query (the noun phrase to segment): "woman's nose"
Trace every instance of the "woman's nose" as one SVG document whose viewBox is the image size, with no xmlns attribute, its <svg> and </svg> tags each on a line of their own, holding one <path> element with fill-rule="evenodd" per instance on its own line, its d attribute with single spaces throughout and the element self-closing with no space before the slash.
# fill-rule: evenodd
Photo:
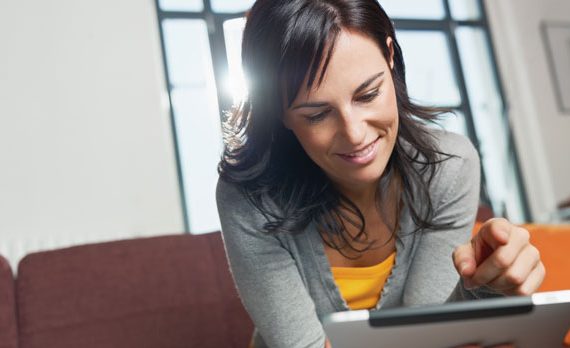
<svg viewBox="0 0 570 348">
<path fill-rule="evenodd" d="M 366 124 L 363 118 L 358 115 L 354 110 L 347 108 L 339 112 L 340 117 L 340 131 L 343 135 L 347 142 L 354 145 L 359 145 L 365 141 L 366 129 Z"/>
</svg>

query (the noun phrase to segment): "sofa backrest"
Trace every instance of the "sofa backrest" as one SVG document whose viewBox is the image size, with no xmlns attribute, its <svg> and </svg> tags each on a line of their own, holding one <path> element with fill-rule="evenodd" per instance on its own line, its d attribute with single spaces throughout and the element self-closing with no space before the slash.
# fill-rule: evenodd
<svg viewBox="0 0 570 348">
<path fill-rule="evenodd" d="M 14 280 L 12 271 L 10 265 L 4 257 L 0 255 L 0 348 L 18 348 L 18 343 L 16 317 L 15 297 L 14 290 Z"/>
<path fill-rule="evenodd" d="M 20 348 L 163 347 L 246 347 L 254 328 L 236 293 L 227 265 L 220 234 L 212 233 L 204 235 L 182 235 L 137 239 L 87 245 L 31 254 L 20 262 L 16 281 Z"/>
</svg>

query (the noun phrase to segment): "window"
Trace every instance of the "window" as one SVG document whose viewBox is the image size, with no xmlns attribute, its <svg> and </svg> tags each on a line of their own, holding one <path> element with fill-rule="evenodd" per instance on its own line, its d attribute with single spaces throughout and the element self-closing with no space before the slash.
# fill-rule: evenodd
<svg viewBox="0 0 570 348">
<path fill-rule="evenodd" d="M 481 156 L 483 168 L 481 200 L 492 207 L 496 215 L 506 216 L 516 223 L 530 219 L 506 114 L 482 0 L 379 0 L 381 4 L 395 23 L 396 35 L 404 53 L 410 97 L 424 104 L 454 108 L 455 114 L 442 119 L 441 127 L 466 135 L 473 141 Z M 244 15 L 255 0 L 157 0 L 157 11 L 159 20 L 178 159 L 178 165 L 183 197 L 187 229 L 193 233 L 203 233 L 219 229 L 215 200 L 216 166 L 222 150 L 220 116 L 246 93 L 246 83 L 241 71 L 241 35 L 245 24 Z"/>
</svg>

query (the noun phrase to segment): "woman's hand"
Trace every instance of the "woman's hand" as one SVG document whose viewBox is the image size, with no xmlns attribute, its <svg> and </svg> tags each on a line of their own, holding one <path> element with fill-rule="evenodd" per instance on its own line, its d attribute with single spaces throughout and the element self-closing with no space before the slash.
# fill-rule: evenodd
<svg viewBox="0 0 570 348">
<path fill-rule="evenodd" d="M 485 285 L 505 295 L 530 295 L 536 291 L 544 279 L 545 269 L 540 259 L 539 251 L 529 243 L 529 232 L 525 229 L 514 225 L 502 218 L 495 218 L 484 223 L 476 236 L 472 238 L 471 242 L 457 247 L 453 254 L 454 264 L 458 272 L 463 279 L 465 287 L 469 289 Z"/>
</svg>

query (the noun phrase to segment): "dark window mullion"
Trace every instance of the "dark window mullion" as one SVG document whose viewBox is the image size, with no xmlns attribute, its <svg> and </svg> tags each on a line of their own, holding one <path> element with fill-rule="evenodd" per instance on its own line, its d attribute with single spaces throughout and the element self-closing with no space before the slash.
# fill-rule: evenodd
<svg viewBox="0 0 570 348">
<path fill-rule="evenodd" d="M 453 20 L 451 19 L 433 20 L 411 19 L 395 18 L 393 21 L 394 25 L 397 29 L 416 30 L 438 30 L 442 31 L 446 30 L 449 26 L 449 22 L 452 22 L 456 25 L 475 27 L 484 27 L 485 22 L 478 20 Z"/>
<path fill-rule="evenodd" d="M 459 26 L 474 27 L 483 27 L 485 24 L 486 23 L 482 20 L 452 20 L 454 23 Z"/>
<path fill-rule="evenodd" d="M 159 14 L 159 18 L 164 19 L 204 19 L 205 16 L 203 12 L 195 12 L 173 11 L 166 11 L 160 10 L 158 14 Z"/>
<path fill-rule="evenodd" d="M 397 30 L 408 30 L 427 31 L 425 30 L 441 31 L 445 30 L 446 22 L 442 20 L 428 20 L 406 19 L 394 19 L 393 21 L 394 25 Z"/>
<path fill-rule="evenodd" d="M 451 18 L 450 6 L 449 5 L 448 0 L 444 0 L 444 7 L 447 21 L 445 31 L 447 33 L 447 37 L 450 50 L 452 64 L 459 90 L 463 106 L 461 110 L 464 114 L 465 118 L 468 135 L 476 148 L 483 157 L 484 155 L 481 150 L 481 146 L 479 138 L 476 131 L 469 96 L 467 90 L 465 77 L 463 73 L 463 69 L 456 38 L 455 31 L 457 25 Z M 487 190 L 485 171 L 481 167 L 481 193 L 480 197 L 484 204 L 491 206 L 489 196 Z"/>
<path fill-rule="evenodd" d="M 208 15 L 212 15 L 225 21 L 225 20 L 244 17 L 246 12 L 234 13 L 214 13 L 210 11 L 209 12 L 204 9 L 204 11 L 198 12 L 175 11 L 171 11 L 159 10 L 158 14 L 160 18 L 177 19 L 205 19 Z"/>
<path fill-rule="evenodd" d="M 463 111 L 466 117 L 468 134 L 476 147 L 480 150 L 480 143 L 476 133 L 471 106 L 466 86 L 466 81 L 464 75 L 455 33 L 456 24 L 453 21 L 449 20 L 446 23 L 445 31 L 449 46 L 453 70 L 455 75 L 461 98 L 461 103 L 463 106 Z M 450 14 L 450 9 L 447 0 L 444 0 L 444 7 L 446 12 L 446 16 L 449 18 Z"/>
<path fill-rule="evenodd" d="M 190 231 L 188 205 L 185 193 L 185 185 L 183 177 L 182 164 L 178 138 L 179 138 L 177 129 L 172 100 L 172 85 L 169 73 L 167 54 L 165 44 L 165 39 L 163 27 L 163 22 L 165 18 L 160 8 L 159 0 L 155 0 L 155 4 L 158 17 L 158 22 L 163 65 L 164 70 L 165 82 L 168 93 L 169 112 L 171 124 L 171 128 L 173 139 L 173 144 L 175 153 L 177 174 L 178 178 L 179 190 L 182 212 L 184 227 L 184 231 L 189 234 Z"/>
<path fill-rule="evenodd" d="M 490 33 L 490 27 L 488 23 L 487 11 L 483 0 L 477 0 L 480 9 L 486 43 L 487 44 L 490 55 L 492 69 L 496 84 L 503 106 L 503 114 L 502 120 L 505 124 L 508 138 L 508 153 L 512 155 L 516 182 L 522 197 L 521 196 L 524 217 L 526 221 L 532 221 L 532 214 L 531 214 L 528 202 L 528 194 L 522 178 L 518 153 L 516 149 L 508 115 L 509 102 L 504 91 L 503 83 L 500 75 L 495 52 L 492 35 Z"/>
<path fill-rule="evenodd" d="M 204 9 L 205 19 L 207 23 L 214 74 L 218 99 L 220 120 L 222 119 L 224 111 L 228 110 L 231 106 L 231 96 L 228 95 L 226 84 L 229 76 L 229 72 L 223 27 L 225 16 L 217 16 L 212 10 L 210 0 L 204 0 Z"/>
</svg>

